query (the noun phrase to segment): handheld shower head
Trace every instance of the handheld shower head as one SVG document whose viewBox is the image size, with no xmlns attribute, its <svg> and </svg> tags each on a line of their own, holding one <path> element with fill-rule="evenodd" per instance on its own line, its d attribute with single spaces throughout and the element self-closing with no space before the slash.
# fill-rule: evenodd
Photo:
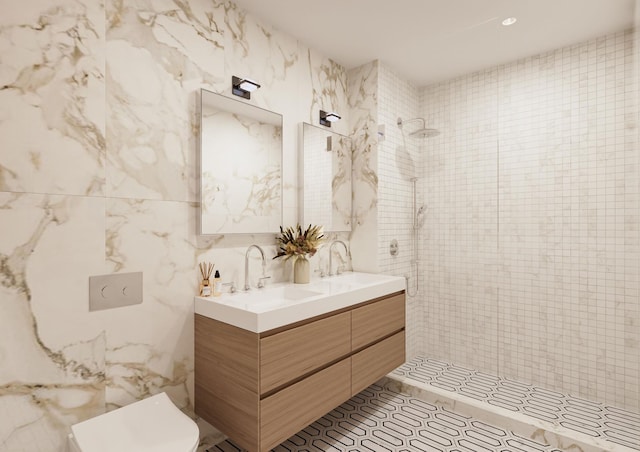
<svg viewBox="0 0 640 452">
<path fill-rule="evenodd" d="M 421 229 L 424 224 L 425 219 L 425 215 L 427 210 L 426 204 L 425 206 L 424 204 L 420 206 L 415 215 L 415 222 L 414 226 L 416 230 Z"/>
</svg>

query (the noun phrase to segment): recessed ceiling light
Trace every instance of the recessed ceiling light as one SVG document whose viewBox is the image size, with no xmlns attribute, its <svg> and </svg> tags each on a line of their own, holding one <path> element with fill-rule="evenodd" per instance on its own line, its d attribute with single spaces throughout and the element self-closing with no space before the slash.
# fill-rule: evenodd
<svg viewBox="0 0 640 452">
<path fill-rule="evenodd" d="M 514 17 L 510 17 L 503 20 L 502 23 L 503 26 L 509 26 L 514 24 L 517 20 L 518 19 Z"/>
</svg>

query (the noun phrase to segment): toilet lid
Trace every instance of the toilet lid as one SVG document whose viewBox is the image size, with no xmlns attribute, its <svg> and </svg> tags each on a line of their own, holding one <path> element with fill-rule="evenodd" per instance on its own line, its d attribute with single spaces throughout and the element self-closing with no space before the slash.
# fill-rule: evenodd
<svg viewBox="0 0 640 452">
<path fill-rule="evenodd" d="M 72 431 L 78 445 L 83 452 L 191 452 L 199 441 L 199 433 L 197 425 L 174 405 L 165 393 L 161 393 L 154 396 L 74 425 Z"/>
</svg>

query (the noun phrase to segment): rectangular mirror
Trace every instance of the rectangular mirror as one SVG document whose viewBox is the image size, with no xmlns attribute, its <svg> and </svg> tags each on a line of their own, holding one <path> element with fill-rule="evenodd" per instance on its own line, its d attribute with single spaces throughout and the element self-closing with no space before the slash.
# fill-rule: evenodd
<svg viewBox="0 0 640 452">
<path fill-rule="evenodd" d="M 282 222 L 282 115 L 225 96 L 201 89 L 200 110 L 200 198 L 199 233 L 203 235 L 238 233 L 277 233 Z"/>
<path fill-rule="evenodd" d="M 351 179 L 352 157 L 352 138 L 333 132 L 329 128 L 302 123 L 302 140 L 301 173 L 303 177 L 301 198 L 301 224 L 323 225 L 325 231 L 330 232 L 351 231 L 352 199 L 352 184 Z"/>
</svg>

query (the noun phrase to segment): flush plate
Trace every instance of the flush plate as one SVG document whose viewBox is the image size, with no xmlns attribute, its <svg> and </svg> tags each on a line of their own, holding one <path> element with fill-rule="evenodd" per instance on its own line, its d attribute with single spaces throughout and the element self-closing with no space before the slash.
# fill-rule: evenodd
<svg viewBox="0 0 640 452">
<path fill-rule="evenodd" d="M 143 303 L 143 272 L 133 272 L 131 273 L 122 273 L 92 276 L 89 277 L 89 311 L 103 310 Z"/>
</svg>

